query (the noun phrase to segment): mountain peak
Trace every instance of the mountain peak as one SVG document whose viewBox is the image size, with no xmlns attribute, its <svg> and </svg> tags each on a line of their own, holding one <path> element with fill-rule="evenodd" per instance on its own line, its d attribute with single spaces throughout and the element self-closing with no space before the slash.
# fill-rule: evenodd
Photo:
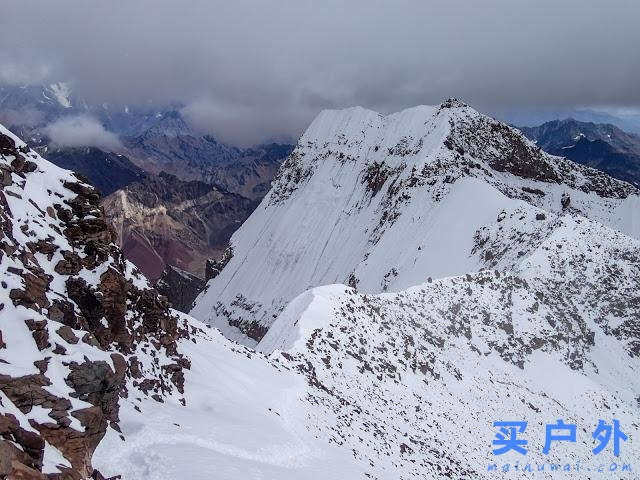
<svg viewBox="0 0 640 480">
<path fill-rule="evenodd" d="M 196 302 L 192 315 L 219 327 L 227 336 L 254 346 L 289 300 L 309 287 L 342 282 L 370 294 L 399 289 L 424 281 L 428 276 L 441 277 L 479 270 L 494 261 L 478 257 L 474 243 L 503 216 L 527 218 L 536 226 L 536 219 L 571 212 L 596 219 L 634 235 L 640 235 L 627 209 L 637 204 L 637 190 L 602 173 L 544 153 L 517 130 L 484 115 L 459 102 L 447 101 L 448 107 L 418 106 L 385 116 L 369 110 L 357 108 L 322 112 L 312 123 L 284 164 L 262 203 L 231 239 L 233 257 Z M 516 236 L 525 235 L 528 225 L 515 223 Z"/>
<path fill-rule="evenodd" d="M 439 107 L 440 109 L 447 108 L 462 108 L 470 106 L 455 97 L 450 97 L 442 102 Z"/>
</svg>

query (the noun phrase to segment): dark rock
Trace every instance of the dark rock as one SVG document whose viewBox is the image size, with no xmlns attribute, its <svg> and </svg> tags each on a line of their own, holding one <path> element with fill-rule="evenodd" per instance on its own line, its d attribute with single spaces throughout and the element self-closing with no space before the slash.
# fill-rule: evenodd
<svg viewBox="0 0 640 480">
<path fill-rule="evenodd" d="M 49 335 L 46 321 L 36 321 L 32 319 L 28 319 L 24 322 L 31 331 L 35 342 L 39 350 L 43 350 L 51 346 L 49 342 Z"/>
<path fill-rule="evenodd" d="M 8 186 L 12 184 L 13 183 L 12 178 L 12 169 L 11 169 L 7 166 L 3 164 L 4 165 L 0 165 L 0 188 L 3 188 Z"/>
<path fill-rule="evenodd" d="M 196 297 L 204 289 L 205 283 L 203 280 L 196 276 L 172 266 L 168 266 L 157 283 L 156 288 L 160 294 L 166 296 L 172 307 L 183 312 L 188 313 L 191 308 Z M 207 262 L 207 269 L 209 266 L 209 262 Z"/>
<path fill-rule="evenodd" d="M 37 467 L 34 463 L 32 458 L 28 454 L 24 452 L 13 443 L 6 440 L 0 440 L 0 477 L 10 479 L 24 479 L 33 478 L 44 479 L 44 476 L 37 470 L 26 465 L 31 465 Z"/>
<path fill-rule="evenodd" d="M 63 251 L 63 259 L 58 262 L 55 267 L 56 272 L 62 275 L 75 275 L 83 268 L 83 264 L 81 259 L 76 253 L 69 251 Z"/>
<path fill-rule="evenodd" d="M 545 196 L 545 192 L 541 190 L 536 188 L 532 188 L 524 186 L 524 187 L 521 188 L 523 192 L 534 194 L 540 196 Z"/>
<path fill-rule="evenodd" d="M 52 357 L 45 357 L 44 359 L 40 360 L 34 361 L 34 366 L 36 366 L 41 374 L 45 374 L 48 368 L 48 364 L 51 358 Z"/>
<path fill-rule="evenodd" d="M 24 289 L 12 289 L 8 295 L 16 306 L 21 305 L 38 311 L 49 306 L 49 301 L 46 296 L 46 293 L 49 289 L 49 285 L 51 281 L 51 276 L 43 274 L 36 275 L 31 272 L 26 272 L 22 275 L 25 285 Z"/>
<path fill-rule="evenodd" d="M 56 331 L 67 343 L 72 344 L 77 344 L 79 341 L 79 339 L 75 334 L 72 329 L 68 326 L 65 325 L 61 327 Z"/>
<path fill-rule="evenodd" d="M 221 258 L 218 260 L 207 259 L 206 263 L 205 276 L 205 282 L 217 277 L 222 270 L 229 262 L 233 257 L 233 248 L 229 245 L 225 250 Z"/>
<path fill-rule="evenodd" d="M 55 347 L 52 352 L 55 354 L 60 355 L 66 355 L 66 348 L 57 343 L 55 343 Z"/>
<path fill-rule="evenodd" d="M 83 323 L 76 315 L 74 306 L 71 302 L 64 300 L 54 299 L 48 310 L 48 317 L 52 320 L 56 321 L 74 329 L 78 329 L 83 328 Z"/>
<path fill-rule="evenodd" d="M 35 252 L 45 254 L 50 261 L 52 257 L 57 250 L 58 246 L 46 240 L 41 239 L 36 242 L 27 242 L 27 245 L 30 250 L 35 253 Z"/>
<path fill-rule="evenodd" d="M 100 347 L 100 343 L 97 340 L 94 335 L 90 333 L 86 333 L 82 338 L 83 342 L 94 347 Z"/>
<path fill-rule="evenodd" d="M 74 301 L 79 308 L 81 313 L 86 320 L 89 328 L 92 333 L 99 332 L 102 327 L 100 320 L 103 318 L 105 313 L 104 308 L 96 292 L 91 286 L 87 285 L 86 281 L 82 278 L 70 277 L 66 283 L 67 293 L 70 299 Z"/>
</svg>

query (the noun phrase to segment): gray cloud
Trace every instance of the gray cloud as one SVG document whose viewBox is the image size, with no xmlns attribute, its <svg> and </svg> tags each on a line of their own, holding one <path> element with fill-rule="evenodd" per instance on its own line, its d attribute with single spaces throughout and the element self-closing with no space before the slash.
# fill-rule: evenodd
<svg viewBox="0 0 640 480">
<path fill-rule="evenodd" d="M 10 109 L 0 111 L 0 124 L 7 126 L 19 125 L 31 127 L 41 125 L 45 119 L 44 114 L 39 110 L 30 107 L 18 110 Z"/>
<path fill-rule="evenodd" d="M 39 62 L 28 54 L 27 58 L 14 54 L 7 49 L 5 50 L 0 50 L 0 85 L 21 85 L 37 83 L 45 80 L 50 73 L 50 69 L 46 63 Z"/>
<path fill-rule="evenodd" d="M 299 133 L 321 108 L 360 105 L 382 111 L 393 111 L 419 103 L 437 103 L 448 96 L 458 96 L 480 109 L 495 113 L 530 108 L 567 108 L 592 105 L 640 107 L 640 48 L 640 2 L 633 0 L 592 1 L 584 0 L 521 2 L 510 0 L 489 0 L 484 2 L 408 0 L 323 0 L 282 0 L 277 2 L 198 0 L 179 2 L 164 0 L 133 0 L 129 2 L 7 0 L 3 5 L 4 24 L 0 30 L 0 48 L 18 65 L 24 59 L 47 58 L 49 77 L 71 81 L 78 94 L 92 102 L 123 104 L 161 104 L 173 101 L 188 105 L 185 111 L 197 125 L 237 142 L 268 136 Z"/>
<path fill-rule="evenodd" d="M 263 108 L 255 108 L 251 105 L 239 105 L 222 101 L 215 101 L 209 98 L 200 98 L 190 103 L 180 111 L 191 125 L 202 131 L 209 132 L 215 132 L 216 137 L 222 141 L 244 147 L 267 141 L 291 141 L 291 135 L 295 136 L 309 123 L 310 111 L 298 111 L 285 105 L 271 109 Z"/>
<path fill-rule="evenodd" d="M 79 116 L 65 117 L 49 125 L 45 128 L 45 132 L 50 139 L 53 146 L 60 147 L 93 146 L 109 150 L 118 150 L 121 146 L 119 139 L 114 133 L 108 131 L 94 118 L 84 115 Z"/>
</svg>

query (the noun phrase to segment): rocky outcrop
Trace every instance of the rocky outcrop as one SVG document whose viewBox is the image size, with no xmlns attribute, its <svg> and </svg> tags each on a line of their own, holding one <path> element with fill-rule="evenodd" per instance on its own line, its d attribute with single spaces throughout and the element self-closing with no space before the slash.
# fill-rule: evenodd
<svg viewBox="0 0 640 480">
<path fill-rule="evenodd" d="M 0 474 L 3 478 L 60 479 L 103 478 L 91 465 L 92 454 L 109 427 L 119 432 L 119 401 L 134 389 L 159 401 L 166 395 L 181 395 L 184 391 L 184 370 L 191 364 L 179 351 L 178 342 L 191 336 L 193 329 L 170 309 L 167 299 L 149 287 L 144 277 L 127 261 L 115 243 L 116 235 L 104 216 L 96 190 L 80 178 L 45 161 L 5 129 L 0 126 L 0 168 L 3 178 L 0 193 L 0 312 L 4 322 L 0 345 L 0 385 L 2 409 L 0 416 Z M 48 460 L 54 449 L 67 461 L 65 465 Z"/>
<path fill-rule="evenodd" d="M 230 246 L 225 250 L 221 256 L 218 260 L 211 259 L 207 259 L 205 273 L 205 281 L 209 282 L 208 281 L 218 276 L 222 270 L 229 262 L 233 257 L 233 248 Z"/>
<path fill-rule="evenodd" d="M 572 188 L 578 188 L 585 192 L 595 192 L 599 197 L 612 198 L 624 198 L 638 190 L 598 171 L 582 167 L 564 159 L 554 158 L 544 153 L 539 146 L 532 144 L 519 131 L 489 117 L 476 115 L 464 115 L 451 122 L 451 132 L 445 140 L 444 145 L 462 158 L 466 155 L 485 162 L 495 171 L 509 173 L 520 178 L 550 183 L 563 184 Z"/>
<path fill-rule="evenodd" d="M 185 271 L 172 266 L 168 266 L 156 284 L 156 288 L 162 295 L 166 296 L 172 307 L 186 313 L 191 309 L 194 301 L 198 294 L 203 290 L 205 283 L 202 279 Z"/>
</svg>

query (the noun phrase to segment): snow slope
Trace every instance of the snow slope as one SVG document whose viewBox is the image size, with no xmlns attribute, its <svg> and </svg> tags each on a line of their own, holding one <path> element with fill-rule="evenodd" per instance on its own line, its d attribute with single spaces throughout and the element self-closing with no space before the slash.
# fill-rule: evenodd
<svg viewBox="0 0 640 480">
<path fill-rule="evenodd" d="M 284 355 L 300 364 L 319 388 L 313 395 L 320 409 L 336 422 L 325 425 L 320 414 L 315 415 L 317 428 L 370 463 L 373 478 L 488 478 L 487 466 L 492 463 L 525 462 L 582 463 L 584 469 L 624 458 L 630 463 L 640 458 L 638 439 L 640 343 L 640 242 L 585 219 L 564 217 L 545 241 L 509 271 L 492 270 L 437 280 L 393 294 L 365 295 L 340 285 L 315 288 L 297 297 L 281 314 L 257 348 L 273 357 Z M 528 421 L 529 456 L 491 457 L 489 444 L 495 434 L 492 421 L 520 419 Z M 618 418 L 629 433 L 621 458 L 592 456 L 592 432 L 600 417 Z M 560 419 L 579 425 L 578 444 L 560 444 L 546 458 L 541 452 L 544 441 L 544 424 Z M 637 478 L 637 472 L 628 472 L 620 478 Z M 513 472 L 505 478 L 521 478 L 522 472 Z M 584 473 L 574 472 L 569 478 L 583 478 Z"/>
<path fill-rule="evenodd" d="M 120 426 L 126 440 L 122 441 L 115 433 L 109 432 L 94 454 L 94 465 L 107 474 L 122 474 L 124 479 L 144 479 L 235 480 L 249 478 L 292 480 L 316 478 L 335 480 L 360 478 L 363 470 L 354 460 L 350 452 L 329 443 L 307 429 L 307 410 L 304 399 L 307 386 L 304 378 L 258 353 L 233 345 L 218 332 L 212 329 L 208 335 L 199 337 L 197 343 L 186 342 L 179 348 L 192 360 L 192 368 L 186 376 L 186 407 L 169 398 L 162 405 L 145 398 L 125 400 L 120 411 Z M 134 407 L 141 409 L 141 415 Z"/>
<path fill-rule="evenodd" d="M 640 239 L 637 189 L 567 160 L 545 154 L 518 132 L 452 99 L 437 107 L 420 106 L 387 116 L 357 107 L 344 110 L 322 112 L 305 132 L 291 156 L 285 162 L 267 197 L 231 239 L 228 263 L 196 301 L 192 315 L 219 328 L 227 337 L 254 347 L 289 301 L 308 288 L 333 283 L 344 283 L 368 293 L 400 290 L 427 280 L 477 271 L 488 263 L 474 254 L 479 232 L 496 224 L 501 217 L 520 213 L 511 223 L 512 236 L 519 237 L 539 228 L 537 216 L 584 215 Z M 507 248 L 516 248 L 502 238 Z"/>
<path fill-rule="evenodd" d="M 632 471 L 618 471 L 615 478 L 637 479 L 640 392 L 640 242 L 580 216 L 555 218 L 553 232 L 509 269 L 497 269 L 433 280 L 396 293 L 364 294 L 344 285 L 329 285 L 306 291 L 287 304 L 255 351 L 229 342 L 215 329 L 180 347 L 194 363 L 186 375 L 187 409 L 170 399 L 163 403 L 130 401 L 142 408 L 142 418 L 125 403 L 120 411 L 125 443 L 110 433 L 95 454 L 97 466 L 107 473 L 123 472 L 125 478 L 175 479 L 248 478 L 289 480 L 370 478 L 384 480 L 457 478 L 523 478 L 513 465 L 546 465 L 536 478 L 601 478 L 585 472 L 613 463 L 631 465 Z M 528 455 L 492 455 L 493 421 L 527 420 Z M 621 445 L 621 457 L 613 457 L 611 447 L 594 457 L 592 432 L 599 419 L 618 419 L 629 439 Z M 543 454 L 544 425 L 560 419 L 578 426 L 577 443 L 555 442 L 548 456 Z M 507 473 L 486 471 L 492 463 L 512 465 Z M 551 465 L 571 465 L 572 472 L 559 474 L 550 471 Z"/>
</svg>

